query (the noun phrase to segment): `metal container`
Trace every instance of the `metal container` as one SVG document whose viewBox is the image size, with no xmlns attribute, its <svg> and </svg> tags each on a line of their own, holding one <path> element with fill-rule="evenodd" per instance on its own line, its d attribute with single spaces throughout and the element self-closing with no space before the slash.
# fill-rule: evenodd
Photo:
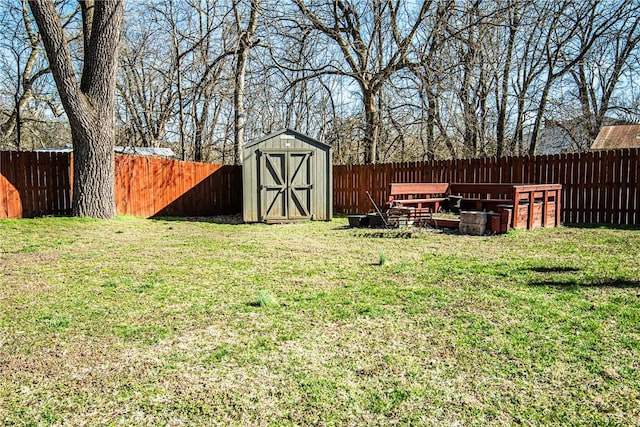
<svg viewBox="0 0 640 427">
<path fill-rule="evenodd" d="M 351 227 L 364 227 L 368 226 L 369 223 L 368 218 L 366 215 L 350 215 L 348 216 L 347 216 L 350 228 Z"/>
<path fill-rule="evenodd" d="M 385 225 L 385 220 L 377 213 L 369 213 L 368 215 L 367 213 L 368 226 L 373 227 L 381 227 Z"/>
</svg>

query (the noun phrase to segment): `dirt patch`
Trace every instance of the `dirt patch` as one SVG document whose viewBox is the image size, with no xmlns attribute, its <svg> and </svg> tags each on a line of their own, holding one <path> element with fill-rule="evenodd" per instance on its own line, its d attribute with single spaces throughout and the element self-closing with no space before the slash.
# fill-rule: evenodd
<svg viewBox="0 0 640 427">
<path fill-rule="evenodd" d="M 243 219 L 241 214 L 235 214 L 233 215 L 202 216 L 186 217 L 175 218 L 175 220 L 185 221 L 192 222 L 202 222 L 222 224 L 240 224 L 244 223 Z M 160 219 L 170 219 L 168 218 L 157 218 Z"/>
</svg>

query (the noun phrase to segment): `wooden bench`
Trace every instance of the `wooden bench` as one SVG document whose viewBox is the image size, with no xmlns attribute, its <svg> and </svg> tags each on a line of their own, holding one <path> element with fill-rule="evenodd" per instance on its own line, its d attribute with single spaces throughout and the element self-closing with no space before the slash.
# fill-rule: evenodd
<svg viewBox="0 0 640 427">
<path fill-rule="evenodd" d="M 393 223 L 393 218 L 406 217 L 410 223 L 421 224 L 431 219 L 431 214 L 440 210 L 440 204 L 446 200 L 449 187 L 449 183 L 392 183 L 390 186 L 389 198 L 387 206 L 387 213 Z"/>
</svg>

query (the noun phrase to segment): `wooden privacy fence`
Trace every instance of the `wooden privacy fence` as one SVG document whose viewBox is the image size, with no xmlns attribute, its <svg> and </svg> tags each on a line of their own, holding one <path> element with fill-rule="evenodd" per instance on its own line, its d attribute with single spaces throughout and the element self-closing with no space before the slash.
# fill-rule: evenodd
<svg viewBox="0 0 640 427">
<path fill-rule="evenodd" d="M 373 208 L 364 191 L 369 191 L 380 205 L 388 198 L 389 184 L 393 182 L 438 182 L 563 184 L 562 221 L 568 223 L 601 223 L 627 225 L 640 225 L 640 148 L 546 156 L 417 162 L 396 164 L 334 166 L 334 210 L 340 213 L 363 213 Z M 200 216 L 241 213 L 242 193 L 241 167 L 227 166 L 116 154 L 116 205 L 119 213 L 141 216 Z M 49 215 L 69 215 L 71 207 L 71 155 L 63 153 L 0 152 L 0 218 L 16 218 Z"/>
<path fill-rule="evenodd" d="M 242 194 L 242 183 L 241 168 L 236 166 L 178 161 L 176 160 L 125 155 L 117 155 L 115 164 L 116 186 L 116 204 L 118 213 L 147 217 L 160 216 L 207 216 L 225 214 L 235 214 L 241 212 Z"/>
<path fill-rule="evenodd" d="M 362 213 L 372 210 L 372 205 L 364 191 L 369 191 L 377 203 L 383 204 L 388 198 L 389 184 L 395 182 L 426 182 L 511 183 L 548 184 L 559 183 L 563 185 L 562 200 L 562 221 L 568 223 L 601 223 L 627 225 L 640 225 L 640 148 L 610 151 L 603 151 L 543 156 L 416 162 L 373 165 L 347 165 L 334 167 L 334 210 L 341 213 Z"/>
<path fill-rule="evenodd" d="M 240 167 L 189 162 L 129 155 L 116 155 L 115 164 L 116 186 L 116 205 L 118 213 L 148 217 L 157 216 L 203 216 L 240 213 L 241 209 L 242 193 L 241 171 Z M 0 152 L 0 218 L 22 218 L 49 215 L 68 215 L 71 211 L 71 189 L 72 163 L 70 153 Z"/>
<path fill-rule="evenodd" d="M 66 153 L 4 152 L 0 152 L 0 218 L 14 218 L 33 217 L 47 215 L 64 215 L 70 213 L 71 207 L 70 155 Z"/>
</svg>

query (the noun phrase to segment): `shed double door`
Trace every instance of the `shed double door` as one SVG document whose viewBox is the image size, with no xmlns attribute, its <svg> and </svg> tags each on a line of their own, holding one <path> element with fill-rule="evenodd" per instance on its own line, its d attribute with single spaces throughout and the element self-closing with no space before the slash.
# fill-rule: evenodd
<svg viewBox="0 0 640 427">
<path fill-rule="evenodd" d="M 311 180 L 311 151 L 271 151 L 262 153 L 259 159 L 259 174 L 258 179 L 260 216 L 260 220 L 266 222 L 288 220 L 306 220 L 311 218 L 311 194 L 313 186 Z"/>
</svg>

